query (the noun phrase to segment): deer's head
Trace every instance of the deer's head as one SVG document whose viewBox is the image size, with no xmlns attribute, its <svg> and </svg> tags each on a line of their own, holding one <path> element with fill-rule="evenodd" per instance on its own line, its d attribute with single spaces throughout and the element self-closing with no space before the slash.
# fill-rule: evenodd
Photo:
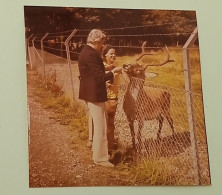
<svg viewBox="0 0 222 195">
<path fill-rule="evenodd" d="M 148 66 L 162 66 L 167 63 L 169 62 L 173 62 L 173 60 L 170 60 L 170 54 L 168 49 L 166 45 L 165 48 L 165 49 L 162 49 L 161 53 L 163 53 L 163 50 L 166 52 L 164 52 L 166 56 L 165 61 L 154 64 L 153 63 L 149 64 L 146 64 L 142 65 L 138 64 L 138 62 L 143 56 L 147 55 L 151 55 L 160 54 L 158 51 L 158 53 L 152 52 L 146 52 L 144 48 L 146 44 L 146 40 L 141 46 L 142 50 L 141 54 L 136 58 L 135 63 L 131 64 L 124 64 L 123 67 L 124 70 L 127 74 L 129 78 L 134 77 L 142 79 L 145 79 L 146 75 L 145 74 L 145 70 L 146 70 Z"/>
<path fill-rule="evenodd" d="M 132 77 L 143 79 L 145 79 L 145 71 L 143 67 L 143 65 L 137 64 L 124 64 L 123 67 L 124 71 L 126 72 L 130 79 Z"/>
</svg>

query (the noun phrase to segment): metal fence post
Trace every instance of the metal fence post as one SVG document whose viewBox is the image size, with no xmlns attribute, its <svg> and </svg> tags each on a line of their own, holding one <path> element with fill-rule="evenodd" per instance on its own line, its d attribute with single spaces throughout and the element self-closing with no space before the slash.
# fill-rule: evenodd
<svg viewBox="0 0 222 195">
<path fill-rule="evenodd" d="M 49 33 L 46 33 L 41 40 L 41 55 L 43 62 L 43 77 L 45 80 L 45 66 L 44 55 L 44 51 L 43 42 L 45 38 L 46 40 L 46 36 L 47 37 Z"/>
<path fill-rule="evenodd" d="M 33 35 L 32 33 L 27 39 L 27 58 L 30 65 L 31 63 L 31 58 L 29 45 L 29 41 Z"/>
<path fill-rule="evenodd" d="M 33 47 L 35 47 L 34 44 L 34 40 L 35 40 L 37 36 L 36 36 L 32 39 L 32 43 Z"/>
<path fill-rule="evenodd" d="M 193 166 L 194 170 L 195 184 L 198 185 L 200 184 L 200 176 L 199 161 L 197 151 L 196 135 L 195 128 L 194 116 L 193 107 L 193 101 L 191 91 L 191 83 L 190 64 L 190 56 L 189 49 L 197 39 L 197 33 L 198 31 L 197 26 L 183 47 L 183 58 L 184 70 L 185 84 L 186 96 L 187 102 L 188 116 L 190 133 L 190 137 L 192 150 Z"/>
<path fill-rule="evenodd" d="M 66 49 L 68 63 L 70 75 L 72 90 L 73 100 L 75 100 L 74 87 L 72 75 L 71 63 L 70 54 L 69 46 L 69 42 L 74 35 L 77 31 L 76 29 L 74 30 L 73 31 L 65 41 Z"/>
<path fill-rule="evenodd" d="M 33 55 L 33 58 L 31 57 L 31 52 L 28 53 L 30 54 L 30 58 L 31 60 L 30 61 L 32 62 L 30 64 L 31 66 L 30 66 L 31 70 L 33 70 L 33 64 L 34 64 L 34 61 L 35 59 L 34 59 L 34 55 Z M 35 40 L 36 36 L 32 39 L 32 46 L 34 48 L 34 40 Z M 29 50 L 30 51 L 30 50 Z M 33 54 L 34 54 L 34 53 Z"/>
</svg>

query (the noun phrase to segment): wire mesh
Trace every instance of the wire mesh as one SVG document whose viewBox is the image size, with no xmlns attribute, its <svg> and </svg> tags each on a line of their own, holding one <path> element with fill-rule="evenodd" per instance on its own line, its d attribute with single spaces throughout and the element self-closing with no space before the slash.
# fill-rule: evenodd
<svg viewBox="0 0 222 195">
<path fill-rule="evenodd" d="M 55 84 L 61 87 L 62 90 L 71 100 L 74 93 L 75 101 L 83 102 L 82 101 L 78 99 L 79 84 L 79 80 L 78 75 L 79 77 L 79 72 L 77 64 L 77 62 L 73 61 L 71 63 L 73 79 L 74 87 L 72 88 L 70 77 L 70 73 L 67 59 L 55 55 L 47 52 L 35 49 L 33 52 L 35 57 L 35 61 L 33 62 L 34 66 L 34 68 L 43 78 L 44 72 L 44 68 L 45 65 L 45 73 L 46 79 L 54 79 Z M 44 65 L 43 67 L 43 58 L 44 60 Z"/>
<path fill-rule="evenodd" d="M 190 185 L 194 184 L 195 174 L 195 168 L 192 160 L 198 160 L 200 179 L 201 184 L 209 184 L 209 177 L 207 155 L 207 148 L 204 121 L 202 98 L 202 96 L 198 94 L 193 94 L 194 103 L 194 112 L 196 135 L 197 149 L 199 150 L 193 152 L 194 149 L 191 145 L 191 139 L 189 127 L 187 107 L 186 96 L 186 91 L 179 89 L 169 87 L 150 82 L 146 82 L 142 88 L 140 83 L 145 83 L 136 77 L 126 81 L 123 76 L 119 88 L 119 97 L 115 122 L 115 126 L 116 138 L 124 149 L 132 146 L 133 141 L 130 126 L 130 121 L 133 121 L 135 136 L 136 148 L 146 159 L 154 159 L 162 164 L 167 169 L 169 169 L 170 175 L 178 179 L 176 179 L 174 184 L 181 185 L 185 184 Z M 160 138 L 158 138 L 158 131 L 161 120 L 160 114 L 164 117 L 163 125 L 160 134 Z M 197 159 L 192 155 L 196 152 L 198 154 Z M 171 124 L 173 120 L 173 129 L 172 131 Z M 169 120 L 169 116 L 172 117 L 172 121 Z M 142 90 L 139 93 L 136 89 Z"/>
</svg>

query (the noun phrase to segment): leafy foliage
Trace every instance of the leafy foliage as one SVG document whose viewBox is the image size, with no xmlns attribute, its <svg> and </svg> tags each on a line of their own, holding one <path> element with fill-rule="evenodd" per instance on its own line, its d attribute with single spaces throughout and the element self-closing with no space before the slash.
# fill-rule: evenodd
<svg viewBox="0 0 222 195">
<path fill-rule="evenodd" d="M 25 25 L 31 29 L 30 33 L 44 33 L 49 32 L 53 33 L 76 29 L 87 29 L 89 30 L 94 28 L 105 29 L 114 29 L 108 32 L 109 35 L 113 35 L 117 33 L 126 34 L 138 34 L 138 29 L 141 34 L 152 33 L 159 33 L 192 32 L 196 25 L 196 15 L 195 11 L 169 10 L 156 10 L 134 9 L 123 9 L 101 8 L 87 8 L 55 7 L 25 6 Z M 173 42 L 172 38 L 168 36 L 164 36 L 160 39 L 162 39 L 169 42 Z M 139 28 L 129 28 L 133 26 L 139 26 Z M 183 35 L 181 38 L 178 33 L 178 39 L 183 39 Z M 161 37 L 151 37 L 155 40 Z M 116 28 L 123 28 L 121 29 L 115 29 Z"/>
</svg>

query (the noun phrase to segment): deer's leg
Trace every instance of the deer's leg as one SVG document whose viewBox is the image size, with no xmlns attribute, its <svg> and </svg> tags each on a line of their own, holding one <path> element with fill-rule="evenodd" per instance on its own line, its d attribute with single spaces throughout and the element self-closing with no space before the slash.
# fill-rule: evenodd
<svg viewBox="0 0 222 195">
<path fill-rule="evenodd" d="M 172 130 L 173 135 L 175 133 L 174 130 L 173 120 L 170 114 L 171 113 L 168 113 L 165 115 L 168 122 Z"/>
<path fill-rule="evenodd" d="M 170 114 L 170 94 L 166 92 L 164 93 L 164 97 L 165 107 L 163 109 L 164 113 L 163 114 L 166 118 L 172 130 L 173 135 L 174 133 L 174 129 L 173 120 Z"/>
<path fill-rule="evenodd" d="M 159 122 L 159 128 L 157 134 L 157 139 L 160 140 L 160 137 L 163 124 L 164 117 L 161 115 L 159 115 L 157 119 Z"/>
<path fill-rule="evenodd" d="M 142 135 L 143 121 L 139 120 L 138 123 L 138 131 L 137 135 L 138 143 L 138 148 L 137 146 L 139 153 L 142 149 Z"/>
<path fill-rule="evenodd" d="M 134 121 L 133 120 L 129 120 L 130 133 L 131 133 L 132 142 L 134 150 L 136 150 L 135 140 L 135 136 L 134 125 Z"/>
</svg>

